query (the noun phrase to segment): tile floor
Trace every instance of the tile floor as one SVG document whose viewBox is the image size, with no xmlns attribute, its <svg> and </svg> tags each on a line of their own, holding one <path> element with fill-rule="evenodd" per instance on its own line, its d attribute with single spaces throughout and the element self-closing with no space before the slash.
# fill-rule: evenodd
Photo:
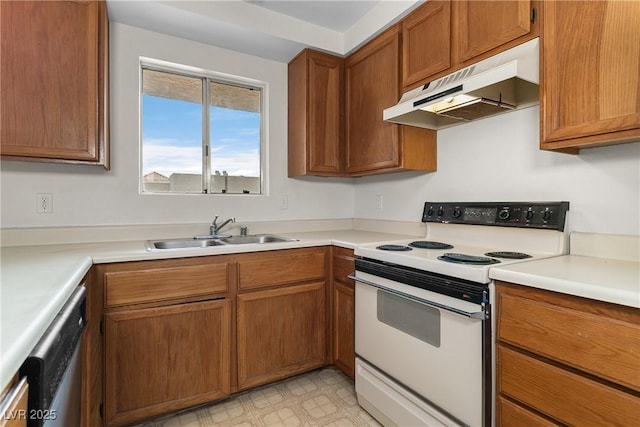
<svg viewBox="0 0 640 427">
<path fill-rule="evenodd" d="M 374 427 L 381 426 L 368 413 L 358 406 L 353 382 L 334 367 L 328 367 L 240 394 L 222 402 L 186 411 L 140 425 L 140 427 L 204 427 L 241 426 L 245 427 L 264 426 L 279 426 Z"/>
</svg>

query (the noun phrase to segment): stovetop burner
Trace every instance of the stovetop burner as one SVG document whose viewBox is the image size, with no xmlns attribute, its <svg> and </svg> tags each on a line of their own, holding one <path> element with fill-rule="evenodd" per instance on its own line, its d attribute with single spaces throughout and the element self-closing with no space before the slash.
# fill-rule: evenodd
<svg viewBox="0 0 640 427">
<path fill-rule="evenodd" d="M 501 262 L 497 259 L 486 257 L 470 255 L 455 253 L 446 253 L 443 255 L 438 257 L 438 259 L 443 261 L 461 264 L 478 265 L 489 265 L 499 263 Z"/>
<path fill-rule="evenodd" d="M 425 249 L 452 249 L 453 245 L 445 243 L 434 241 L 415 241 L 410 243 L 409 242 L 409 246 L 416 248 Z"/>
<path fill-rule="evenodd" d="M 522 259 L 531 258 L 532 256 L 528 254 L 519 252 L 505 251 L 498 251 L 496 252 L 489 252 L 485 253 L 486 256 L 491 257 L 501 258 L 508 259 Z"/>
<path fill-rule="evenodd" d="M 389 244 L 385 244 L 383 245 L 377 246 L 376 249 L 388 251 L 410 251 L 413 249 L 409 247 L 404 245 Z"/>
</svg>

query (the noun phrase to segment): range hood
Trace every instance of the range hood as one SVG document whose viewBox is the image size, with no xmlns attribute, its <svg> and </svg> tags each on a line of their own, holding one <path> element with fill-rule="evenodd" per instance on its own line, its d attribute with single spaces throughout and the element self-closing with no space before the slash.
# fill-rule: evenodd
<svg viewBox="0 0 640 427">
<path fill-rule="evenodd" d="M 397 105 L 384 110 L 383 119 L 390 122 L 432 129 L 440 129 L 482 118 L 537 104 L 539 100 L 539 39 L 535 38 L 527 42 L 407 92 L 402 97 Z"/>
</svg>

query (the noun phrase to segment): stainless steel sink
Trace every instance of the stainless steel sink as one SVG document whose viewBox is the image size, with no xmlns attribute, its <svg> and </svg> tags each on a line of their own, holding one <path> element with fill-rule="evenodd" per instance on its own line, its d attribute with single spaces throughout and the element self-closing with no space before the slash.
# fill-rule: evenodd
<svg viewBox="0 0 640 427">
<path fill-rule="evenodd" d="M 270 234 L 257 234 L 255 235 L 221 236 L 218 238 L 206 238 L 202 235 L 195 238 L 167 239 L 161 240 L 149 240 L 144 243 L 148 251 L 168 249 L 203 248 L 217 246 L 244 244 L 261 244 L 296 241 L 299 239 L 287 238 Z"/>
<path fill-rule="evenodd" d="M 250 243 L 258 244 L 271 243 L 286 242 L 297 241 L 297 239 L 281 237 L 276 235 L 266 234 L 258 234 L 254 235 L 250 235 L 242 236 L 243 235 L 232 236 L 221 240 L 229 244 L 252 244 Z"/>
<path fill-rule="evenodd" d="M 218 239 L 204 239 L 185 238 L 181 239 L 150 240 L 145 242 L 146 250 L 167 249 L 196 248 L 204 248 L 214 246 L 226 245 L 226 243 Z"/>
</svg>

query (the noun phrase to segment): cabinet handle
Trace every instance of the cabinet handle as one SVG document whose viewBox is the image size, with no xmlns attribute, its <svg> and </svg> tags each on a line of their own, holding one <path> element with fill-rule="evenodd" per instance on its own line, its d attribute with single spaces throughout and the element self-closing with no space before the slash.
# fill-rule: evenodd
<svg viewBox="0 0 640 427">
<path fill-rule="evenodd" d="M 394 289 L 383 286 L 373 282 L 357 277 L 354 274 L 347 276 L 351 279 L 362 284 L 370 286 L 399 296 L 411 300 L 416 301 L 421 303 L 438 309 L 442 309 L 468 318 L 482 320 L 480 321 L 488 320 L 488 315 L 484 311 L 474 312 L 468 312 L 436 302 L 417 297 Z"/>
<path fill-rule="evenodd" d="M 530 18 L 531 23 L 535 23 L 537 18 L 537 8 L 534 7 L 531 9 Z"/>
</svg>

